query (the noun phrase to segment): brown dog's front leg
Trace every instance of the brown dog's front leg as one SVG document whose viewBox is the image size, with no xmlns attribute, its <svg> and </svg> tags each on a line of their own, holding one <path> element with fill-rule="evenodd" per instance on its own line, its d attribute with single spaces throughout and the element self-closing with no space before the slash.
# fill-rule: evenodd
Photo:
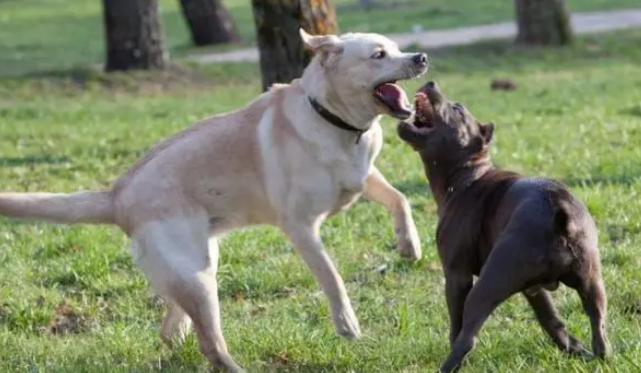
<svg viewBox="0 0 641 373">
<path fill-rule="evenodd" d="M 398 242 L 398 248 L 401 255 L 412 260 L 417 260 L 421 258 L 422 254 L 420 242 L 407 198 L 399 191 L 390 185 L 377 168 L 373 167 L 366 180 L 364 194 L 365 197 L 384 206 L 394 216 L 394 228 Z"/>
<path fill-rule="evenodd" d="M 498 305 L 502 303 L 512 295 L 522 290 L 529 279 L 538 275 L 537 271 L 526 272 L 522 268 L 527 268 L 526 263 L 530 263 L 530 259 L 523 260 L 522 250 L 514 249 L 515 245 L 510 242 L 509 238 L 496 244 L 484 266 L 477 281 L 473 286 L 465 301 L 463 315 L 462 328 L 455 341 L 449 356 L 440 368 L 443 373 L 457 372 L 468 353 L 475 347 L 477 336 L 483 324 Z"/>
<path fill-rule="evenodd" d="M 466 273 L 450 272 L 446 271 L 446 297 L 450 319 L 450 332 L 449 336 L 450 342 L 450 347 L 454 348 L 454 344 L 462 328 L 462 324 L 465 301 L 473 285 L 473 278 L 471 273 Z"/>
</svg>

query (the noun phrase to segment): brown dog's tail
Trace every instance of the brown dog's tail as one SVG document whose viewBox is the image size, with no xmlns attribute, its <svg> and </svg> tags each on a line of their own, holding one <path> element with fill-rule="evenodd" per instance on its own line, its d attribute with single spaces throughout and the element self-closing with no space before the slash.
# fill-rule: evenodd
<svg viewBox="0 0 641 373">
<path fill-rule="evenodd" d="M 101 224 L 114 224 L 113 196 L 111 192 L 79 192 L 70 194 L 34 193 L 0 193 L 0 215 L 14 218 L 31 219 L 70 224 L 82 223 Z"/>
</svg>

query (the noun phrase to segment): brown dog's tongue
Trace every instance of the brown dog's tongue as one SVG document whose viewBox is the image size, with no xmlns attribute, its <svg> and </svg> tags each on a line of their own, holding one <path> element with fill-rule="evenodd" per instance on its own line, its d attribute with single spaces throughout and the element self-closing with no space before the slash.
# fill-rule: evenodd
<svg viewBox="0 0 641 373">
<path fill-rule="evenodd" d="M 376 87 L 375 92 L 375 97 L 387 107 L 396 118 L 403 119 L 408 118 L 412 113 L 412 108 L 404 90 L 397 85 L 392 83 L 385 83 Z"/>
</svg>

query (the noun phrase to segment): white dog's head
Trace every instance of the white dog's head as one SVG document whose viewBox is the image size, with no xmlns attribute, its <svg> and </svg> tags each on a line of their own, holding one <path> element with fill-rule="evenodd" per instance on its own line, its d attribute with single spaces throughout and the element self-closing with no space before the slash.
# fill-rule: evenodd
<svg viewBox="0 0 641 373">
<path fill-rule="evenodd" d="M 396 85 L 396 81 L 418 77 L 428 70 L 427 54 L 421 53 L 403 53 L 393 41 L 381 35 L 375 34 L 352 33 L 339 36 L 334 35 L 312 36 L 301 29 L 300 34 L 306 46 L 315 52 L 315 57 L 306 70 L 303 77 L 308 89 L 341 115 L 357 126 L 382 114 L 388 114 L 399 119 L 407 119 L 412 113 L 412 108 L 403 89 Z"/>
</svg>

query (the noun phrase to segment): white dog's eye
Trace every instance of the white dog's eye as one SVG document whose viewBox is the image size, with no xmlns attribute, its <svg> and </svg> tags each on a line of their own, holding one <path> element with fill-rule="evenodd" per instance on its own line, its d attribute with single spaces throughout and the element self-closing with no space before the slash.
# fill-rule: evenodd
<svg viewBox="0 0 641 373">
<path fill-rule="evenodd" d="M 371 58 L 376 59 L 382 59 L 386 57 L 387 55 L 386 51 L 384 50 L 380 50 L 376 52 L 371 56 Z"/>
</svg>

